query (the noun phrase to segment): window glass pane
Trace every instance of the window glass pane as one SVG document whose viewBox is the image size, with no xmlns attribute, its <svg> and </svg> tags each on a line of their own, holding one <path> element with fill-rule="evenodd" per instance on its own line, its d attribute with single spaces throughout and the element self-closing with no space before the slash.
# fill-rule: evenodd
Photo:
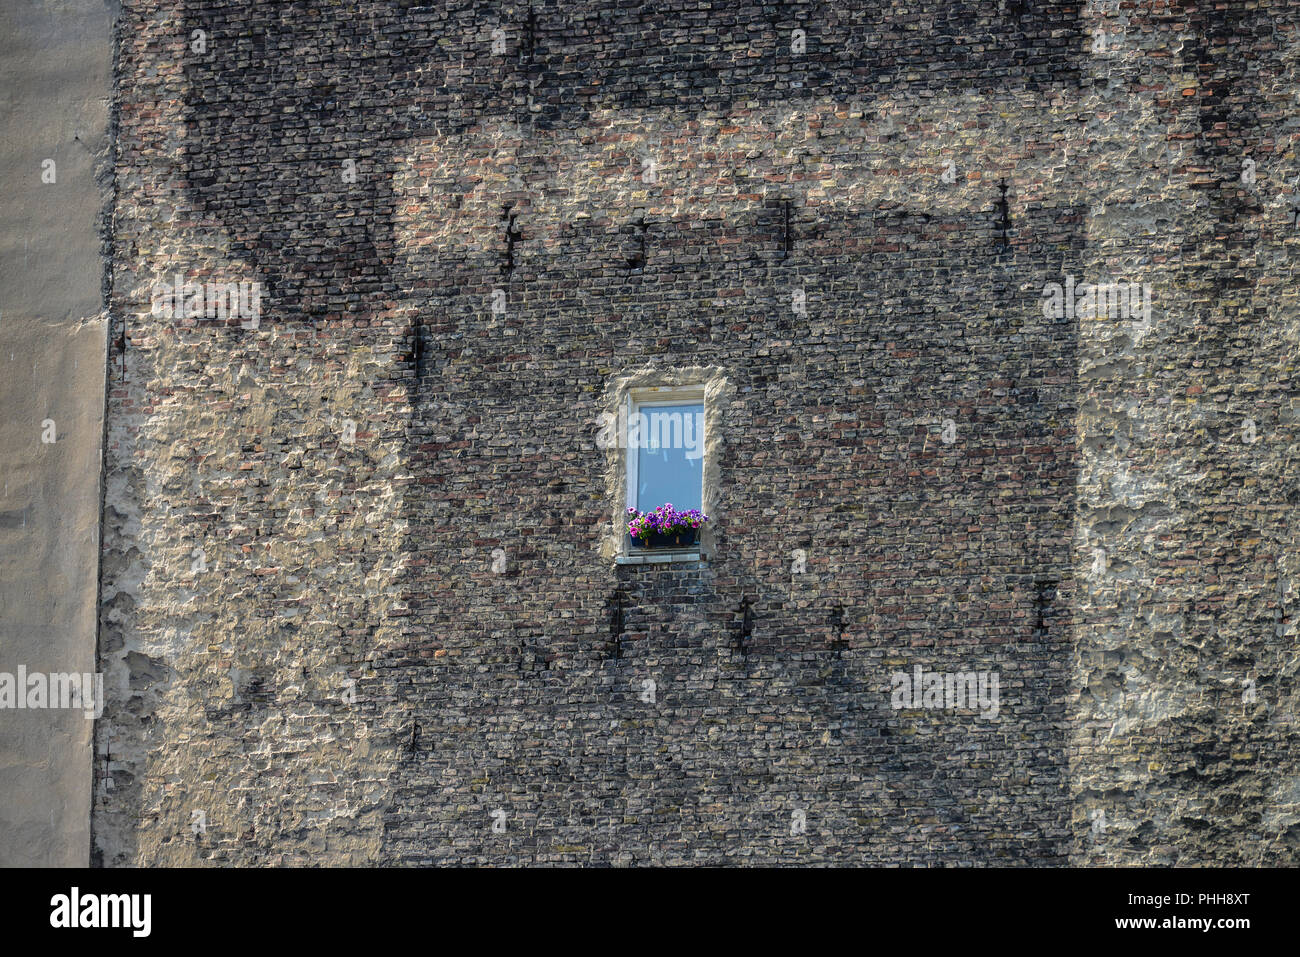
<svg viewBox="0 0 1300 957">
<path fill-rule="evenodd" d="M 641 405 L 628 430 L 635 434 L 637 462 L 637 508 L 644 513 L 666 503 L 670 503 L 678 510 L 700 509 L 702 505 L 702 472 L 704 456 L 702 402 L 670 405 Z"/>
</svg>

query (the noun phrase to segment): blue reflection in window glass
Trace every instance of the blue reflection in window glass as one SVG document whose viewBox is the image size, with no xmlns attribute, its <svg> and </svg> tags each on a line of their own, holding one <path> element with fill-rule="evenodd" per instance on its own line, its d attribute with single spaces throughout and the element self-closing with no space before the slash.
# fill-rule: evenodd
<svg viewBox="0 0 1300 957">
<path fill-rule="evenodd" d="M 702 470 L 704 454 L 703 403 L 664 405 L 641 405 L 629 428 L 629 443 L 637 443 L 637 509 L 646 512 L 669 502 L 679 511 L 702 508 Z"/>
</svg>

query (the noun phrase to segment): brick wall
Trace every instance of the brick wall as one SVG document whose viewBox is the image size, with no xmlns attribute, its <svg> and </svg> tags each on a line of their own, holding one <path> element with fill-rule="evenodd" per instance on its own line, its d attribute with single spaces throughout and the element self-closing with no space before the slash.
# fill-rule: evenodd
<svg viewBox="0 0 1300 957">
<path fill-rule="evenodd" d="M 1235 285 L 1211 248 L 1227 216 L 1257 215 L 1223 194 L 1202 208 L 1185 199 L 1214 157 L 1181 132 L 1221 112 L 1219 90 L 1254 96 L 1242 80 L 1203 83 L 1188 33 L 1219 49 L 1203 14 L 988 2 L 848 11 L 818 5 L 526 6 L 126 3 L 119 44 L 118 167 L 101 652 L 111 703 L 99 733 L 94 834 L 104 864 L 207 861 L 241 863 L 1053 863 L 1141 859 L 1124 827 L 1157 807 L 1131 757 L 1149 748 L 1177 763 L 1154 782 L 1171 798 L 1188 783 L 1179 730 L 1125 685 L 1102 704 L 1097 691 L 1123 674 L 1106 648 L 1121 620 L 1131 644 L 1171 661 L 1146 599 L 1093 574 L 1094 549 L 1138 547 L 1100 488 L 1120 466 L 1111 407 L 1142 383 L 1148 413 L 1172 416 L 1138 349 L 1194 369 L 1193 344 L 1167 335 L 1173 300 Z M 720 375 L 713 548 L 700 563 L 616 565 L 609 454 L 595 440 L 611 389 L 628 374 L 668 377 L 694 366 Z M 1156 283 L 1162 322 L 1136 345 L 1126 325 L 1043 315 L 1045 283 L 1124 274 Z M 151 314 L 152 285 L 180 271 L 193 279 L 258 281 L 266 288 L 256 329 Z M 1215 717 L 1270 754 L 1253 760 L 1256 827 L 1283 857 L 1294 838 L 1278 718 Z M 999 674 L 999 714 L 892 707 L 892 675 L 916 668 Z M 1285 338 L 1275 325 L 1267 344 L 1215 342 L 1216 355 L 1273 356 L 1269 455 L 1286 456 Z M 1274 41 L 1255 19 L 1218 34 L 1246 42 L 1273 90 L 1294 92 L 1293 33 Z M 1234 836 L 1150 823 L 1189 860 L 1231 859 Z M 1223 635 L 1228 673 L 1247 649 L 1290 662 L 1282 637 L 1241 624 Z M 1255 302 L 1294 309 L 1276 258 L 1257 264 Z M 1264 596 L 1272 547 L 1252 541 L 1235 555 Z M 1166 508 L 1199 523 L 1224 481 L 1190 503 L 1168 491 Z M 1194 225 L 1206 265 L 1176 264 Z M 1208 586 L 1188 580 L 1172 601 L 1195 606 Z M 1096 51 L 1099 24 L 1118 38 Z"/>
</svg>

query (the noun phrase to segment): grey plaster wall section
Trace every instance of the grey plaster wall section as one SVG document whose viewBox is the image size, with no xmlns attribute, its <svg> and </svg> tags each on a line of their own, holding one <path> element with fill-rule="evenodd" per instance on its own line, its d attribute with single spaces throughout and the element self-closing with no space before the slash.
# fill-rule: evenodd
<svg viewBox="0 0 1300 957">
<path fill-rule="evenodd" d="M 13 0 L 0 6 L 0 322 L 0 672 L 94 672 L 99 505 L 106 346 L 100 219 L 109 204 L 113 29 L 118 4 L 97 0 Z M 83 866 L 89 863 L 92 723 L 80 710 L 20 710 L 0 709 L 0 866 Z"/>
</svg>

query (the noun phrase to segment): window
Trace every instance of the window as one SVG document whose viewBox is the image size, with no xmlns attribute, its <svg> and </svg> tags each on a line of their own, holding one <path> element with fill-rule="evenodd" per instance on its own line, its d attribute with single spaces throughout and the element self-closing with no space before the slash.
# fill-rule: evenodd
<svg viewBox="0 0 1300 957">
<path fill-rule="evenodd" d="M 719 455 L 724 438 L 726 412 L 736 397 L 722 367 L 700 365 L 667 369 L 641 368 L 608 381 L 597 409 L 596 447 L 604 452 L 606 501 L 612 520 L 600 534 L 599 552 L 619 565 L 706 561 L 718 545 L 722 473 Z M 637 521 L 630 530 L 629 507 L 645 517 L 667 504 L 678 514 L 667 523 L 662 514 L 653 521 Z"/>
<path fill-rule="evenodd" d="M 705 455 L 705 417 L 704 386 L 672 386 L 631 390 L 628 394 L 626 436 L 627 505 L 645 513 L 665 504 L 672 504 L 677 511 L 703 510 L 703 490 Z"/>
</svg>

